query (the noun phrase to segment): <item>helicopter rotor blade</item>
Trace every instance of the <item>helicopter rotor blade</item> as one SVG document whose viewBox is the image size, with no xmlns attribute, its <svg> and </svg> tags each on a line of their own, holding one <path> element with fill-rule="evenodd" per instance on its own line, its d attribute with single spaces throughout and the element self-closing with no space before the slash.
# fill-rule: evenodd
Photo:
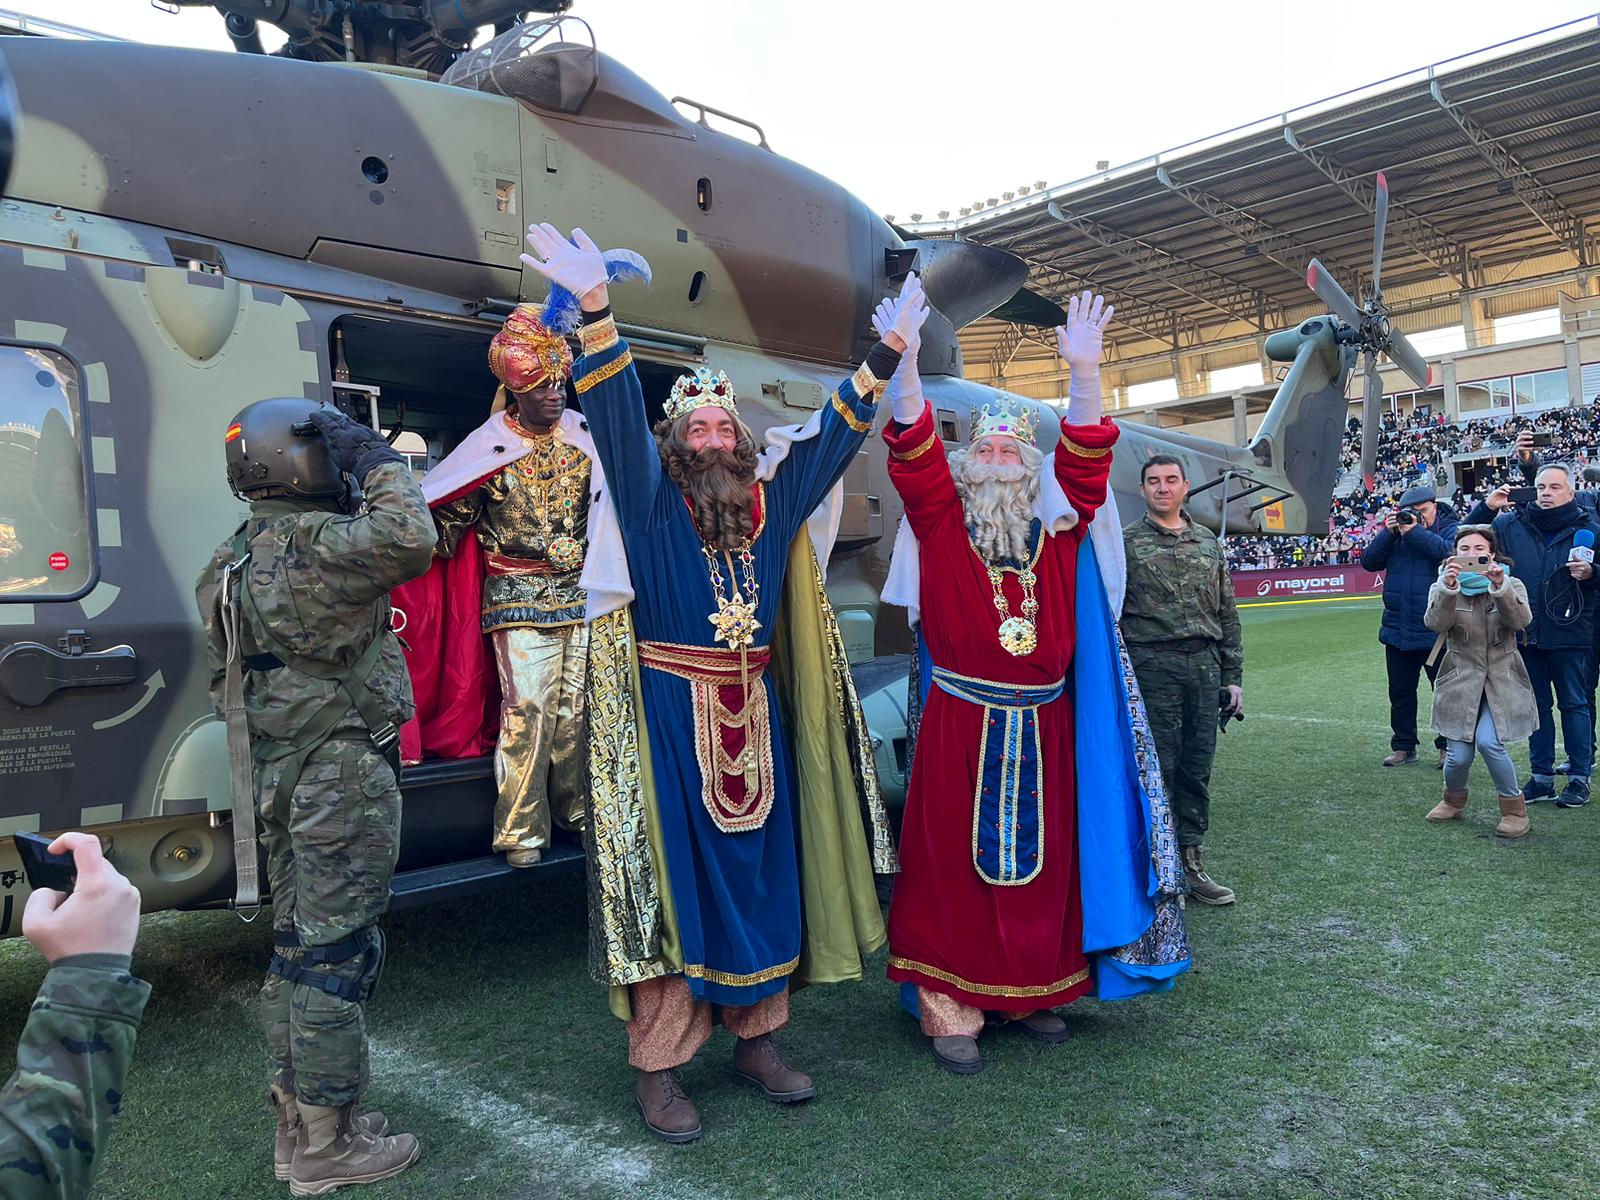
<svg viewBox="0 0 1600 1200">
<path fill-rule="evenodd" d="M 1361 472 L 1365 486 L 1371 492 L 1374 481 L 1380 431 L 1383 390 L 1375 353 L 1369 350 L 1365 354 L 1365 389 L 1362 420 L 1361 441 Z"/>
<path fill-rule="evenodd" d="M 1385 172 L 1379 171 L 1376 178 L 1374 246 L 1372 286 L 1373 296 L 1382 302 L 1381 278 L 1387 216 L 1389 205 L 1389 190 Z"/>
<path fill-rule="evenodd" d="M 1332 276 L 1324 265 L 1314 257 L 1307 268 L 1307 285 L 1330 309 L 1340 319 L 1354 328 L 1360 329 L 1365 319 L 1361 310 Z"/>
<path fill-rule="evenodd" d="M 1391 361 L 1403 371 L 1422 389 L 1431 386 L 1431 367 L 1426 360 L 1409 342 L 1403 335 L 1396 331 L 1391 331 L 1389 344 L 1386 352 Z"/>
</svg>

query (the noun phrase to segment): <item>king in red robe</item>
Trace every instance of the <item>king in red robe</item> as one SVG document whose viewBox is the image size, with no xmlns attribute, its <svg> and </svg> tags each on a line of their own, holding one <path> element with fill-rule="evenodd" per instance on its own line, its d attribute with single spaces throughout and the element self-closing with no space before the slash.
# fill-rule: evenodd
<svg viewBox="0 0 1600 1200">
<path fill-rule="evenodd" d="M 1117 426 L 1099 415 L 1098 362 L 1101 333 L 1111 311 L 1087 299 L 1074 303 L 1061 340 L 1075 339 L 1093 367 L 1093 404 L 1071 406 L 1050 459 L 1037 448 L 1032 410 L 975 413 L 969 448 L 947 454 L 911 367 L 890 385 L 896 420 L 885 427 L 891 481 L 904 501 L 909 537 L 903 529 L 892 574 L 914 578 L 925 699 L 899 846 L 902 866 L 889 915 L 890 978 L 914 986 L 914 1005 L 939 1065 L 962 1074 L 982 1069 L 975 1039 L 992 1013 L 1048 1043 L 1066 1039 L 1066 1023 L 1049 1009 L 1070 1002 L 1096 986 L 1086 942 L 1078 814 L 1080 761 L 1076 746 L 1073 667 L 1079 627 L 1080 559 L 1095 515 L 1105 504 Z M 1137 830 L 1144 801 L 1135 766 L 1117 802 L 1129 810 L 1123 826 Z M 1116 641 L 1096 571 L 1091 598 L 1115 655 Z M 1149 848 L 1129 856 L 1137 888 L 1150 879 Z M 1088 372 L 1071 359 L 1074 385 L 1089 386 Z"/>
</svg>

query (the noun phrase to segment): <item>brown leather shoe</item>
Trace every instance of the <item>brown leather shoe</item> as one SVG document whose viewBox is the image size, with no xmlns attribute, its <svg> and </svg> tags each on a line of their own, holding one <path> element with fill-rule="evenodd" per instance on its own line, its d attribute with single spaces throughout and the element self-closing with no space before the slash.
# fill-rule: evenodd
<svg viewBox="0 0 1600 1200">
<path fill-rule="evenodd" d="M 1446 791 L 1441 801 L 1425 815 L 1429 822 L 1444 822 L 1459 818 L 1463 812 L 1469 797 L 1466 791 L 1455 793 Z"/>
<path fill-rule="evenodd" d="M 1056 1013 L 1050 1010 L 1040 1010 L 1012 1021 L 1022 1032 L 1035 1040 L 1048 1044 L 1059 1044 L 1069 1039 L 1070 1033 L 1065 1021 Z"/>
<path fill-rule="evenodd" d="M 677 1069 L 658 1071 L 639 1071 L 635 1092 L 635 1105 L 650 1132 L 668 1143 L 681 1144 L 698 1140 L 702 1135 L 702 1124 L 697 1111 L 684 1090 Z"/>
<path fill-rule="evenodd" d="M 1501 818 L 1494 831 L 1495 835 L 1507 838 L 1518 838 L 1529 832 L 1529 822 L 1524 796 L 1519 793 L 1512 796 L 1499 796 L 1499 803 Z"/>
<path fill-rule="evenodd" d="M 930 1042 L 932 1054 L 937 1064 L 942 1068 L 956 1074 L 975 1074 L 981 1071 L 984 1065 L 975 1039 L 964 1035 L 931 1037 Z"/>
<path fill-rule="evenodd" d="M 738 1039 L 733 1056 L 732 1073 L 735 1080 L 760 1091 L 765 1098 L 776 1103 L 793 1103 L 815 1097 L 816 1091 L 810 1076 L 788 1067 L 769 1034 L 750 1039 Z"/>
<path fill-rule="evenodd" d="M 1382 765 L 1387 768 L 1416 763 L 1418 757 L 1414 751 L 1395 750 L 1383 760 Z"/>
</svg>

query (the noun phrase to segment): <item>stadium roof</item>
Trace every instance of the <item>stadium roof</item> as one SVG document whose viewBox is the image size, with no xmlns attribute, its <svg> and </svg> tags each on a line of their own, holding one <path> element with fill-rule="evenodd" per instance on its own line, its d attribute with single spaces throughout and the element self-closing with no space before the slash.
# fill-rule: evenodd
<svg viewBox="0 0 1600 1200">
<path fill-rule="evenodd" d="M 1456 302 L 1462 290 L 1493 289 L 1595 267 L 1600 201 L 1600 18 L 1591 17 L 1390 79 L 1073 182 L 1027 194 L 958 218 L 906 226 L 918 236 L 957 237 L 1007 249 L 1029 260 L 1031 288 L 1058 301 L 1085 285 L 1107 292 L 1118 307 L 1112 334 L 1119 357 L 1189 348 L 1291 324 L 1322 309 L 1305 285 L 1306 264 L 1320 258 L 1352 294 L 1369 281 L 1372 259 L 1374 175 L 1386 171 L 1392 197 L 1383 273 L 1384 292 L 1403 330 L 1457 322 L 1424 318 L 1425 310 Z M 988 359 L 995 374 L 1002 373 L 1024 339 L 1019 329 L 991 319 L 973 325 L 962 337 L 969 367 Z"/>
</svg>

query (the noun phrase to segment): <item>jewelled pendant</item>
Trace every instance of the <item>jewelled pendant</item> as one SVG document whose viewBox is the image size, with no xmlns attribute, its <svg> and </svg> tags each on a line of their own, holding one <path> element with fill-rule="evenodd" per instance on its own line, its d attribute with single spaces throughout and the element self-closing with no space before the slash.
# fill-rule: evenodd
<svg viewBox="0 0 1600 1200">
<path fill-rule="evenodd" d="M 1019 617 L 1010 617 L 1001 623 L 998 633 L 1001 646 L 1009 653 L 1019 657 L 1028 655 L 1036 648 L 1038 640 L 1035 626 L 1032 621 Z"/>
<path fill-rule="evenodd" d="M 559 570 L 570 571 L 582 565 L 584 561 L 584 552 L 581 543 L 569 536 L 558 536 L 550 542 L 548 550 L 548 561 Z"/>
<path fill-rule="evenodd" d="M 756 632 L 761 626 L 755 615 L 755 605 L 747 603 L 737 597 L 721 601 L 718 612 L 707 616 L 715 629 L 715 640 L 725 642 L 730 649 L 752 646 Z"/>
</svg>

